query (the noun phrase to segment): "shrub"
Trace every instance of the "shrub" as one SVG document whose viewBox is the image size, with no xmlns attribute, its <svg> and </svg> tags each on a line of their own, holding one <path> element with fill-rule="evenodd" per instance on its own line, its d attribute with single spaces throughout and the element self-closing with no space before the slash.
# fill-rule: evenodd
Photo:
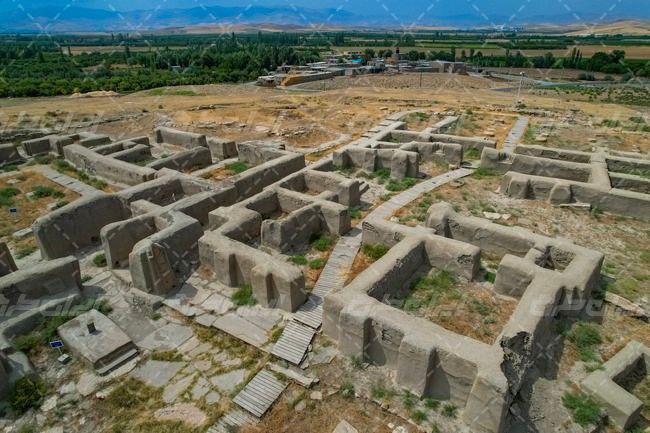
<svg viewBox="0 0 650 433">
<path fill-rule="evenodd" d="M 428 398 L 424 400 L 424 406 L 429 409 L 436 410 L 437 410 L 440 405 L 440 401 Z"/>
<path fill-rule="evenodd" d="M 114 409 L 130 409 L 132 410 L 142 406 L 155 394 L 156 390 L 137 379 L 130 377 L 114 389 L 106 398 L 106 404 Z"/>
<path fill-rule="evenodd" d="M 467 159 L 475 160 L 480 159 L 481 155 L 481 153 L 478 149 L 474 148 L 470 149 L 464 153 L 464 157 Z"/>
<path fill-rule="evenodd" d="M 314 240 L 312 242 L 313 247 L 317 250 L 323 252 L 329 250 L 333 243 L 333 238 L 325 234 L 322 234 Z"/>
<path fill-rule="evenodd" d="M 47 390 L 46 384 L 41 379 L 36 376 L 25 376 L 16 381 L 10 392 L 9 401 L 11 407 L 16 413 L 21 414 L 32 408 L 36 409 L 39 408 L 43 401 Z"/>
<path fill-rule="evenodd" d="M 596 361 L 598 360 L 597 348 L 602 342 L 602 338 L 596 325 L 588 322 L 581 321 L 575 323 L 567 334 L 567 338 L 577 349 L 580 359 L 585 362 Z"/>
<path fill-rule="evenodd" d="M 600 418 L 601 410 L 598 404 L 587 395 L 580 393 L 572 393 L 566 392 L 562 398 L 562 401 L 565 407 L 570 411 L 573 421 L 583 427 L 587 426 L 591 424 L 596 424 Z"/>
<path fill-rule="evenodd" d="M 16 259 L 21 259 L 28 256 L 36 251 L 37 249 L 36 247 L 31 245 L 26 245 L 28 246 L 21 247 L 17 250 L 16 255 Z"/>
<path fill-rule="evenodd" d="M 480 167 L 473 171 L 472 176 L 476 179 L 480 180 L 485 178 L 490 177 L 498 176 L 500 174 L 495 171 L 496 170 Z"/>
<path fill-rule="evenodd" d="M 348 382 L 346 382 L 341 385 L 341 396 L 345 399 L 350 399 L 354 397 L 355 395 L 355 390 L 354 385 Z"/>
<path fill-rule="evenodd" d="M 407 390 L 404 390 L 402 398 L 402 402 L 405 408 L 408 409 L 412 409 L 416 406 L 417 400 L 414 394 Z"/>
<path fill-rule="evenodd" d="M 457 414 L 457 410 L 458 410 L 457 406 L 452 403 L 448 403 L 443 406 L 442 413 L 443 416 L 449 418 L 455 418 Z"/>
<path fill-rule="evenodd" d="M 290 262 L 296 265 L 303 266 L 301 265 L 306 265 L 308 262 L 307 258 L 303 255 L 294 255 L 289 258 Z"/>
<path fill-rule="evenodd" d="M 379 244 L 363 244 L 362 249 L 363 254 L 375 261 L 379 259 L 385 255 L 389 251 L 389 247 Z"/>
<path fill-rule="evenodd" d="M 63 192 L 56 190 L 51 187 L 42 186 L 38 185 L 40 186 L 35 186 L 32 190 L 32 197 L 37 199 L 41 198 L 50 197 L 61 198 L 65 196 Z"/>
<path fill-rule="evenodd" d="M 12 187 L 5 188 L 0 188 L 0 206 L 11 207 L 14 203 L 14 199 L 12 198 L 21 193 L 19 189 Z"/>
<path fill-rule="evenodd" d="M 94 266 L 99 267 L 104 267 L 108 264 L 107 263 L 106 257 L 104 253 L 99 253 L 101 254 L 98 254 L 94 257 L 92 262 Z"/>
<path fill-rule="evenodd" d="M 379 381 L 372 384 L 370 389 L 370 393 L 372 398 L 378 400 L 389 399 L 394 395 L 394 391 L 386 387 L 383 382 Z"/>
<path fill-rule="evenodd" d="M 353 219 L 357 219 L 361 218 L 362 214 L 361 210 L 357 207 L 350 207 L 348 210 L 351 218 Z"/>
<path fill-rule="evenodd" d="M 237 174 L 241 173 L 245 171 L 249 168 L 247 164 L 241 161 L 237 161 L 226 165 L 226 169 L 227 169 Z"/>
<path fill-rule="evenodd" d="M 256 300 L 253 295 L 252 286 L 248 284 L 242 286 L 236 291 L 235 291 L 231 297 L 231 299 L 236 305 L 241 306 L 252 306 L 256 304 Z"/>
<path fill-rule="evenodd" d="M 494 283 L 496 279 L 496 273 L 488 271 L 487 273 L 486 271 L 486 277 L 485 275 L 486 281 L 487 281 L 494 284 Z"/>
<path fill-rule="evenodd" d="M 417 424 L 421 424 L 423 422 L 427 420 L 427 416 L 424 412 L 420 410 L 416 410 L 410 414 L 411 419 Z"/>
<path fill-rule="evenodd" d="M 315 258 L 309 262 L 309 268 L 313 270 L 320 269 L 325 266 L 326 260 L 327 259 L 321 258 Z"/>
</svg>

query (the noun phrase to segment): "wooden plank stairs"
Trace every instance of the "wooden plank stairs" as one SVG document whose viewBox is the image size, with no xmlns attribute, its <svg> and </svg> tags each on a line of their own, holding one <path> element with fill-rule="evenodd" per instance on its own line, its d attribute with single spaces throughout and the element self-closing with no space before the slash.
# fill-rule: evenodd
<svg viewBox="0 0 650 433">
<path fill-rule="evenodd" d="M 238 429 L 246 425 L 253 425 L 260 421 L 259 420 L 245 411 L 239 409 L 235 409 L 221 417 L 217 423 L 210 427 L 207 431 L 207 433 L 232 433 L 238 431 Z"/>
<path fill-rule="evenodd" d="M 257 418 L 261 418 L 286 388 L 288 383 L 280 381 L 269 371 L 262 369 L 240 392 L 233 400 L 233 402 Z"/>
</svg>

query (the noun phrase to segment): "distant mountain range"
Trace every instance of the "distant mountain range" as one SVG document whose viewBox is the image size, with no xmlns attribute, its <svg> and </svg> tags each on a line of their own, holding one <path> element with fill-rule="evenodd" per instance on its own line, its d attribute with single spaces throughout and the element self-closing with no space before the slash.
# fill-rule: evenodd
<svg viewBox="0 0 650 433">
<path fill-rule="evenodd" d="M 429 26 L 440 26 L 460 28 L 510 26 L 547 23 L 552 24 L 601 22 L 627 18 L 650 19 L 649 0 L 622 0 L 611 10 L 612 0 L 542 0 L 475 0 L 464 2 L 445 0 L 416 0 L 412 1 L 396 0 L 351 0 L 347 2 L 339 0 L 299 0 L 277 5 L 278 0 L 258 0 L 246 6 L 240 6 L 242 2 L 234 0 L 203 0 L 204 7 L 187 0 L 168 0 L 160 5 L 160 0 L 115 0 L 109 3 L 104 0 L 32 0 L 28 3 L 5 0 L 0 5 L 0 32 L 29 32 L 144 31 L 173 27 L 210 26 L 229 23 L 238 25 L 260 23 L 309 27 L 329 26 L 410 28 Z"/>
</svg>

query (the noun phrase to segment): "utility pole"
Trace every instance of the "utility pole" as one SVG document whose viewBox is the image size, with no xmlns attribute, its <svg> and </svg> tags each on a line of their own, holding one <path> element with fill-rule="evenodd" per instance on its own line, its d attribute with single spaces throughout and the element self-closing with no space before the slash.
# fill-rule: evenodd
<svg viewBox="0 0 650 433">
<path fill-rule="evenodd" d="M 525 76 L 524 72 L 520 72 L 520 80 L 518 88 L 517 97 L 515 103 L 515 107 L 517 107 L 519 103 L 520 99 L 520 94 L 523 82 L 524 74 Z"/>
</svg>

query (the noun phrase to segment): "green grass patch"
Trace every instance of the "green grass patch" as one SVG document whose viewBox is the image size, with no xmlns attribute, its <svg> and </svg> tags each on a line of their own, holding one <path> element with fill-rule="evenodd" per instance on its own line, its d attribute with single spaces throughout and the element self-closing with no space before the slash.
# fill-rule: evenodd
<svg viewBox="0 0 650 433">
<path fill-rule="evenodd" d="M 241 306 L 252 306 L 256 304 L 256 300 L 253 295 L 252 285 L 247 284 L 242 286 L 235 291 L 231 297 L 231 299 L 236 305 Z"/>
<path fill-rule="evenodd" d="M 385 385 L 382 381 L 378 381 L 371 384 L 370 390 L 371 398 L 377 400 L 386 400 L 391 399 L 395 395 L 395 391 L 385 386 Z"/>
<path fill-rule="evenodd" d="M 357 207 L 350 207 L 348 210 L 349 214 L 352 219 L 357 219 L 361 218 L 362 214 L 361 210 Z"/>
<path fill-rule="evenodd" d="M 417 403 L 417 399 L 415 395 L 409 391 L 404 389 L 402 397 L 402 403 L 405 408 L 410 410 L 414 408 L 415 407 Z"/>
<path fill-rule="evenodd" d="M 410 418 L 418 425 L 427 420 L 427 414 L 420 410 L 416 410 L 410 413 Z"/>
<path fill-rule="evenodd" d="M 32 189 L 32 193 L 31 197 L 36 199 L 48 197 L 61 198 L 66 195 L 62 192 L 57 190 L 51 187 L 42 186 L 38 185 L 40 186 L 36 186 Z"/>
<path fill-rule="evenodd" d="M 47 391 L 47 387 L 44 381 L 35 375 L 33 376 L 25 376 L 17 380 L 10 390 L 9 399 L 9 403 L 12 409 L 19 415 L 24 413 L 31 409 L 38 409 L 41 405 L 45 397 Z"/>
<path fill-rule="evenodd" d="M 402 308 L 407 311 L 416 311 L 421 308 L 427 306 L 434 306 L 441 300 L 443 296 L 447 296 L 453 299 L 460 299 L 462 296 L 458 290 L 454 289 L 456 282 L 455 276 L 447 271 L 438 271 L 429 275 L 421 277 L 414 284 L 409 294 L 402 302 Z"/>
<path fill-rule="evenodd" d="M 386 190 L 393 192 L 402 191 L 407 189 L 413 186 L 417 183 L 417 179 L 406 177 L 400 180 L 391 179 L 385 186 Z"/>
<path fill-rule="evenodd" d="M 375 261 L 380 259 L 382 257 L 389 251 L 389 247 L 381 244 L 362 244 L 362 253 L 368 257 Z"/>
<path fill-rule="evenodd" d="M 160 88 L 156 88 L 146 93 L 150 96 L 198 96 L 199 94 L 192 90 L 188 89 L 180 89 Z"/>
<path fill-rule="evenodd" d="M 140 408 L 144 408 L 146 404 L 150 399 L 154 399 L 162 393 L 162 389 L 157 389 L 146 384 L 140 380 L 132 377 L 130 377 L 119 385 L 106 397 L 105 402 L 109 407 L 116 410 L 127 409 L 132 410 Z"/>
<path fill-rule="evenodd" d="M 13 187 L 0 188 L 0 206 L 9 207 L 13 206 L 15 202 L 14 197 L 20 194 L 22 192 L 18 189 Z"/>
<path fill-rule="evenodd" d="M 60 200 L 62 201 L 57 202 L 52 209 L 54 210 L 59 209 L 69 204 L 69 201 L 64 200 Z"/>
<path fill-rule="evenodd" d="M 494 177 L 499 175 L 499 173 L 492 169 L 485 168 L 481 167 L 480 167 L 473 171 L 472 177 L 479 180 L 487 178 Z"/>
<path fill-rule="evenodd" d="M 325 265 L 327 260 L 319 257 L 309 261 L 309 265 L 310 269 L 314 270 L 323 268 Z"/>
<path fill-rule="evenodd" d="M 107 262 L 106 257 L 104 253 L 100 253 L 95 256 L 92 261 L 93 265 L 97 267 L 105 267 L 107 266 Z"/>
<path fill-rule="evenodd" d="M 574 345 L 578 352 L 580 359 L 584 362 L 593 362 L 599 360 L 598 347 L 603 341 L 598 328 L 595 324 L 583 321 L 580 321 L 573 324 L 571 328 L 566 334 L 567 339 Z"/>
<path fill-rule="evenodd" d="M 480 159 L 481 155 L 481 153 L 478 149 L 474 148 L 470 149 L 464 153 L 464 158 L 470 160 L 476 160 Z"/>
<path fill-rule="evenodd" d="M 287 260 L 294 264 L 300 266 L 309 264 L 308 263 L 308 259 L 303 255 L 293 255 Z"/>
<path fill-rule="evenodd" d="M 579 393 L 570 393 L 566 392 L 562 398 L 563 405 L 568 409 L 574 422 L 584 427 L 595 424 L 597 423 L 601 415 L 601 408 L 593 399 L 585 394 Z"/>
<path fill-rule="evenodd" d="M 26 257 L 30 255 L 36 251 L 37 247 L 32 245 L 28 245 L 26 246 L 20 247 L 17 251 L 15 256 L 17 259 L 21 259 Z"/>
<path fill-rule="evenodd" d="M 245 171 L 249 168 L 247 164 L 241 161 L 237 161 L 226 165 L 226 169 L 227 169 L 237 174 L 241 173 Z"/>
<path fill-rule="evenodd" d="M 153 352 L 150 357 L 151 360 L 160 361 L 175 362 L 179 362 L 183 360 L 183 355 L 179 352 L 174 349 L 172 350 Z"/>
<path fill-rule="evenodd" d="M 317 250 L 322 252 L 327 251 L 332 247 L 334 241 L 332 237 L 326 234 L 322 234 L 311 241 L 311 245 Z"/>
<path fill-rule="evenodd" d="M 493 285 L 496 279 L 496 274 L 495 272 L 487 271 L 485 277 L 486 281 L 491 282 Z"/>
<path fill-rule="evenodd" d="M 355 394 L 355 389 L 353 384 L 348 382 L 346 382 L 342 384 L 340 389 L 341 395 L 344 399 L 350 399 L 354 398 Z"/>
<path fill-rule="evenodd" d="M 453 418 L 457 417 L 458 407 L 452 403 L 448 403 L 443 406 L 441 414 L 445 417 L 449 418 Z"/>
<path fill-rule="evenodd" d="M 423 403 L 426 408 L 433 410 L 437 410 L 440 406 L 440 401 L 428 398 L 426 399 L 424 399 Z"/>
</svg>

